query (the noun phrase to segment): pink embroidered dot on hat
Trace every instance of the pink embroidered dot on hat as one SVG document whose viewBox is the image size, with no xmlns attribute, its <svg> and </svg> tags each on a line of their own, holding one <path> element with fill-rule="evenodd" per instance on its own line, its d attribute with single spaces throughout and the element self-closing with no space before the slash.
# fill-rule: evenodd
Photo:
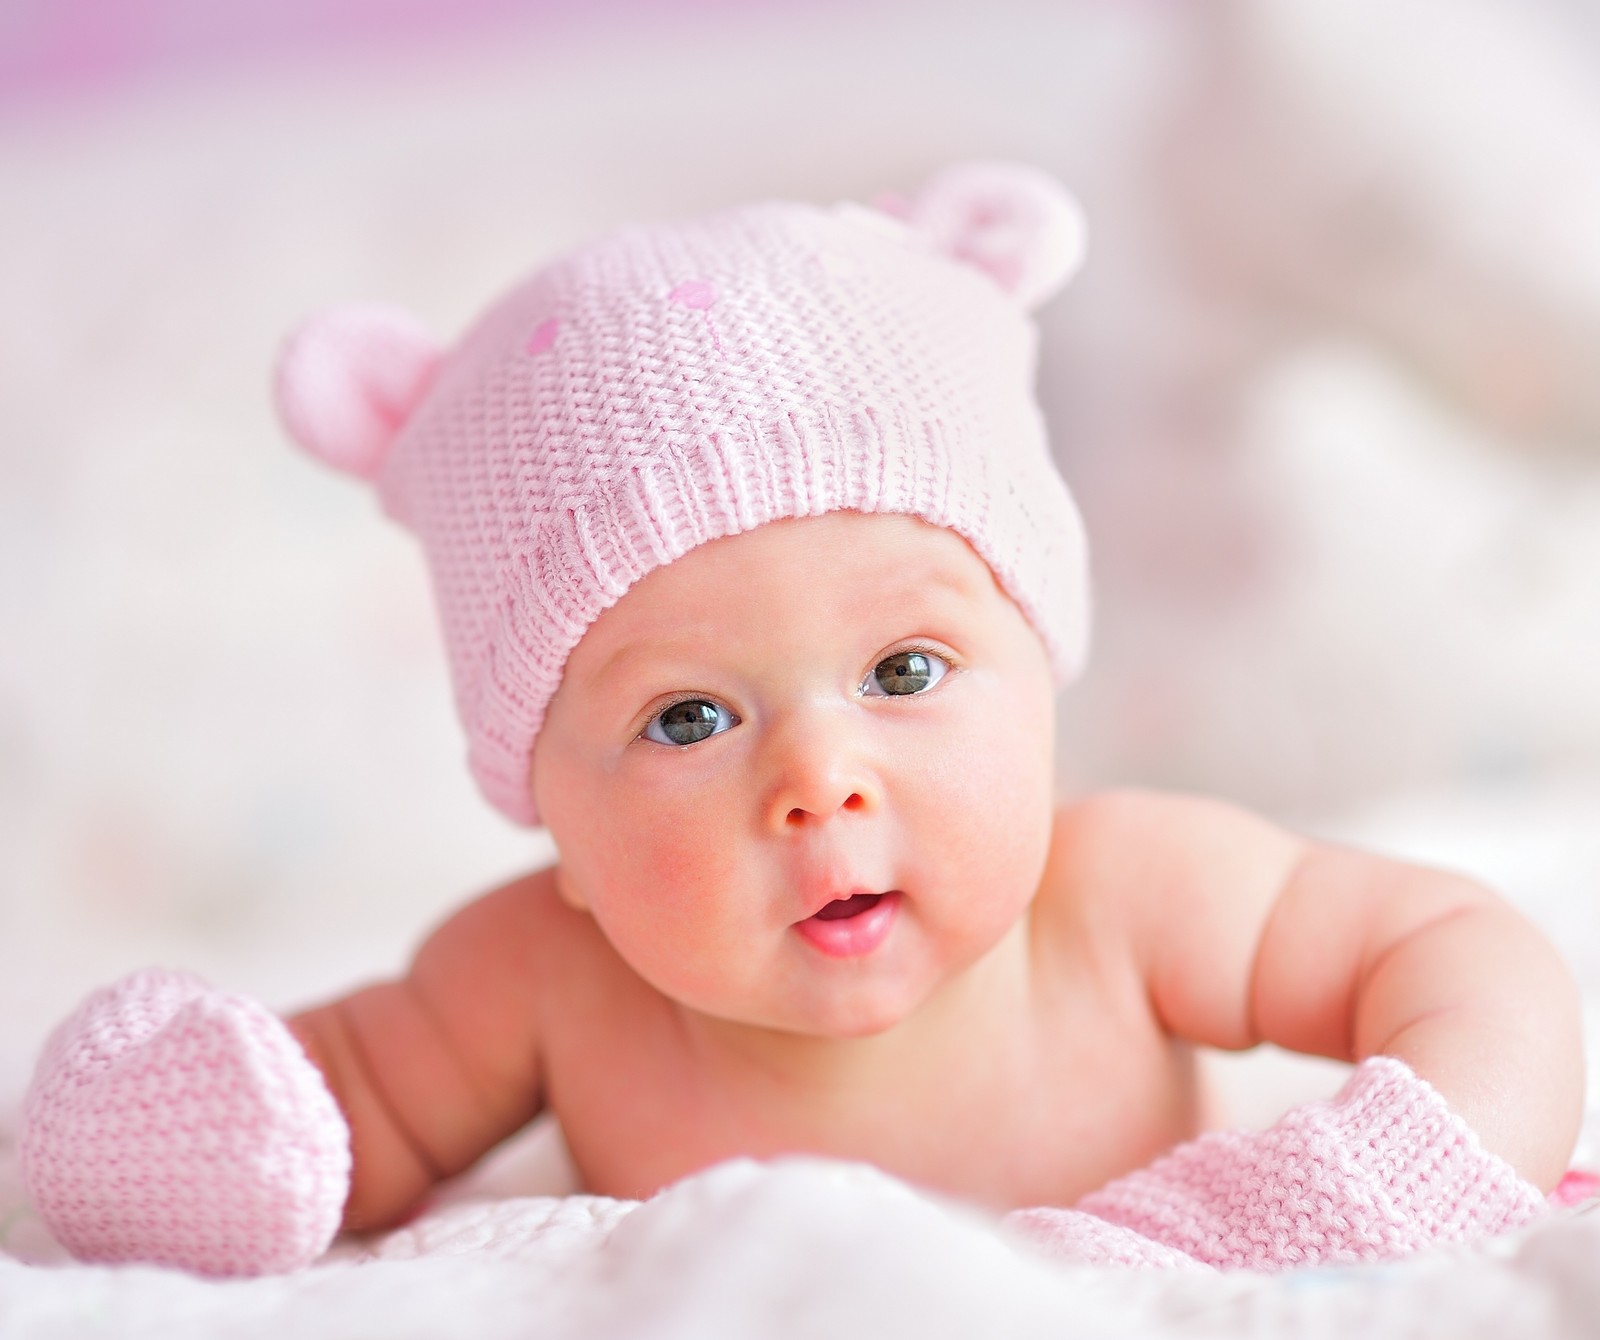
<svg viewBox="0 0 1600 1340">
<path fill-rule="evenodd" d="M 1037 334 L 1028 312 L 1062 286 L 1082 258 L 1084 229 L 1076 204 L 1048 175 L 1016 164 L 965 164 L 941 172 L 917 196 L 884 209 L 771 202 L 615 233 L 538 270 L 493 304 L 452 350 L 441 350 L 406 313 L 379 307 L 340 307 L 311 318 L 287 342 L 276 378 L 279 409 L 292 436 L 325 461 L 375 482 L 387 511 L 418 534 L 428 555 L 472 771 L 489 800 L 515 821 L 537 823 L 528 780 L 533 745 L 568 655 L 591 623 L 645 574 L 710 540 L 781 519 L 844 510 L 909 513 L 964 535 L 1042 637 L 1061 684 L 1079 671 L 1086 650 L 1089 604 L 1084 533 L 1074 504 L 1052 461 L 1032 387 Z"/>
</svg>

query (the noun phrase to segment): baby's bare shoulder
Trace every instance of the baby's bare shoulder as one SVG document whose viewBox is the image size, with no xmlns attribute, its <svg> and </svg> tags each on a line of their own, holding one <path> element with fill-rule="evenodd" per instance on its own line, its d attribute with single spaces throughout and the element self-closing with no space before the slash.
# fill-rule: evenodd
<svg viewBox="0 0 1600 1340">
<path fill-rule="evenodd" d="M 1049 913 L 1097 948 L 1097 957 L 1121 967 L 1141 983 L 1141 991 L 1165 1029 L 1175 1035 L 1219 1046 L 1245 1046 L 1254 1041 L 1250 1002 L 1253 968 L 1270 916 L 1306 850 L 1306 842 L 1245 809 L 1209 798 L 1155 792 L 1115 791 L 1063 806 L 1057 817 L 1046 906 L 1071 910 Z"/>
<path fill-rule="evenodd" d="M 1199 906 L 1217 908 L 1216 891 L 1261 883 L 1259 869 L 1277 872 L 1293 846 L 1285 834 L 1265 820 L 1232 804 L 1201 796 L 1118 788 L 1060 804 L 1056 812 L 1049 859 L 1039 898 L 1041 920 L 1067 933 L 1093 934 L 1099 942 L 1134 946 L 1148 941 Z"/>
<path fill-rule="evenodd" d="M 1190 796 L 1134 789 L 1114 789 L 1059 803 L 1055 813 L 1049 859 L 1040 896 L 1052 902 L 1086 907 L 1109 901 L 1125 907 L 1128 892 L 1146 886 L 1149 874 L 1159 866 L 1168 866 L 1212 827 L 1225 807 Z"/>
<path fill-rule="evenodd" d="M 502 979 L 535 988 L 571 956 L 593 932 L 592 921 L 569 907 L 560 897 L 557 868 L 550 867 L 524 874 L 472 900 L 450 915 L 428 938 L 418 956 L 415 971 L 443 970 L 482 981 Z"/>
<path fill-rule="evenodd" d="M 1269 848 L 1276 854 L 1288 836 L 1266 820 L 1236 805 L 1199 795 L 1117 788 L 1058 805 L 1054 824 L 1050 864 L 1058 879 L 1070 876 L 1077 897 L 1114 894 L 1120 898 L 1157 878 L 1187 877 L 1197 879 L 1241 861 L 1252 861 Z"/>
<path fill-rule="evenodd" d="M 1171 797 L 1143 791 L 1121 790 L 1097 793 L 1057 805 L 1048 857 L 1033 911 L 1033 932 L 1041 947 L 1078 965 L 1085 961 L 1094 964 L 1099 975 L 1124 976 L 1133 966 L 1134 929 L 1140 922 L 1134 902 L 1149 883 L 1140 872 L 1148 868 L 1150 842 L 1160 840 Z"/>
</svg>

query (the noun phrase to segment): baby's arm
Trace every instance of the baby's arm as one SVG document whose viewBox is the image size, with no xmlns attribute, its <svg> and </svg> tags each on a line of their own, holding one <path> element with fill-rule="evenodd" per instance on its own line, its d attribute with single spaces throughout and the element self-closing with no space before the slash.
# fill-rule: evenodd
<svg viewBox="0 0 1600 1340">
<path fill-rule="evenodd" d="M 386 1226 L 401 1217 L 436 1181 L 463 1170 L 489 1148 L 530 1121 L 540 1110 L 537 974 L 529 960 L 535 948 L 540 904 L 534 875 L 481 898 L 452 917 L 426 941 L 403 979 L 372 986 L 291 1018 L 288 1026 L 325 1077 L 350 1127 L 353 1165 L 343 1227 L 360 1230 Z"/>
<path fill-rule="evenodd" d="M 1579 1000 L 1575 985 L 1556 952 L 1533 927 L 1494 894 L 1465 878 L 1291 835 L 1230 805 L 1184 797 L 1119 792 L 1065 810 L 1061 821 L 1075 876 L 1110 896 L 1131 919 L 1127 927 L 1153 1008 L 1169 1033 L 1204 1044 L 1237 1049 L 1264 1042 L 1353 1062 L 1376 1054 L 1398 1057 L 1433 1085 L 1490 1149 L 1543 1191 L 1551 1189 L 1566 1169 L 1580 1120 L 1583 1082 Z"/>
<path fill-rule="evenodd" d="M 25 1100 L 18 1142 L 20 1167 L 33 1205 L 60 1242 L 82 1260 L 165 1264 L 212 1275 L 249 1275 L 303 1268 L 323 1253 L 338 1226 L 380 1227 L 404 1212 L 437 1178 L 458 1170 L 539 1109 L 540 974 L 538 925 L 555 902 L 548 875 L 536 875 L 487 896 L 460 913 L 429 939 L 406 977 L 283 1022 L 250 998 L 218 990 L 191 974 L 157 968 L 136 972 L 87 998 L 46 1041 Z"/>
</svg>

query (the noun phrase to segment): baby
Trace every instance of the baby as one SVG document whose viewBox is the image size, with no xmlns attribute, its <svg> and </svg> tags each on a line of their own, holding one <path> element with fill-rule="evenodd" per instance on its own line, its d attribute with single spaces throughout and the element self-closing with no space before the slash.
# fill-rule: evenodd
<svg viewBox="0 0 1600 1340">
<path fill-rule="evenodd" d="M 1082 665 L 1089 616 L 1083 532 L 1032 400 L 1033 308 L 1065 282 L 1082 252 L 1078 213 L 1055 183 L 1021 166 L 964 165 L 884 209 L 764 204 L 606 238 L 546 268 L 508 294 L 448 353 L 398 312 L 350 307 L 313 319 L 286 348 L 278 394 L 291 433 L 318 456 L 375 482 L 384 504 L 427 548 L 474 776 L 511 819 L 549 826 L 560 861 L 472 902 L 427 938 L 408 973 L 287 1020 L 179 974 L 146 972 L 92 998 L 52 1039 L 29 1097 L 22 1151 L 32 1197 L 64 1242 L 89 1258 L 158 1260 L 222 1274 L 288 1268 L 316 1258 L 336 1228 L 381 1228 L 544 1110 L 557 1116 L 586 1190 L 637 1199 L 724 1158 L 801 1151 L 859 1161 L 993 1209 L 1072 1206 L 1123 1241 L 1109 1258 L 1267 1265 L 1361 1257 L 1525 1223 L 1562 1174 L 1576 1138 L 1582 1086 L 1577 992 L 1552 947 L 1493 893 L 1457 876 L 1303 839 L 1214 800 L 1128 792 L 1058 804 L 1053 795 L 1054 694 Z M 1194 1049 L 1267 1043 L 1362 1064 L 1342 1093 L 1259 1135 L 1206 1135 Z M 1022 1222 L 1069 1237 L 1083 1222 L 1042 1211 Z"/>
</svg>

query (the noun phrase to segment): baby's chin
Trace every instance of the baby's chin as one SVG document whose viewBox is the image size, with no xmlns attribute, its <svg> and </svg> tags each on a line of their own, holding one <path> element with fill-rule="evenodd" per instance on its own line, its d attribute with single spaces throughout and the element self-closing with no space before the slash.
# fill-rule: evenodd
<svg viewBox="0 0 1600 1340">
<path fill-rule="evenodd" d="M 849 1041 L 876 1037 L 889 1033 L 908 1019 L 914 1010 L 887 1003 L 872 1002 L 861 1004 L 848 1003 L 831 1005 L 826 1011 L 814 1011 L 794 1032 L 820 1040 Z"/>
<path fill-rule="evenodd" d="M 891 984 L 879 982 L 805 993 L 774 1007 L 741 1010 L 725 1002 L 698 1011 L 727 1024 L 774 1036 L 775 1040 L 827 1042 L 848 1042 L 887 1035 L 914 1016 L 928 993 L 893 988 Z"/>
</svg>

